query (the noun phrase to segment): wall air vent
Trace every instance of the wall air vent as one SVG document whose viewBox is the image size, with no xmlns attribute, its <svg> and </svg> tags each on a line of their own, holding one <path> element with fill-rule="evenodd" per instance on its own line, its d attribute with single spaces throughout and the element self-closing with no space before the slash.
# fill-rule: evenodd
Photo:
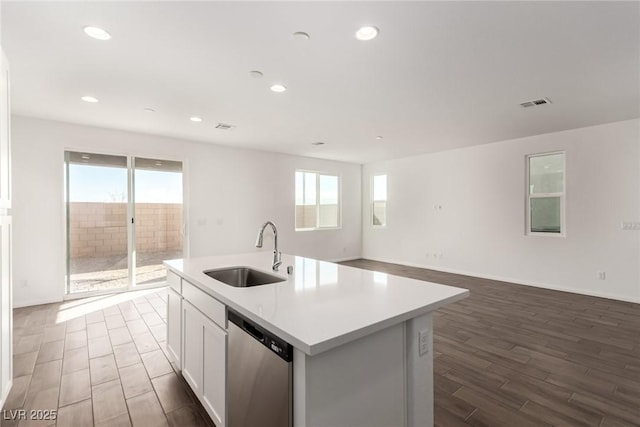
<svg viewBox="0 0 640 427">
<path fill-rule="evenodd" d="M 225 130 L 230 130 L 234 128 L 235 128 L 235 126 L 227 124 L 222 123 L 218 123 L 215 127 L 216 129 Z"/>
<path fill-rule="evenodd" d="M 550 104 L 551 102 L 549 98 L 541 98 L 539 99 L 533 100 L 521 103 L 520 102 L 520 106 L 524 108 L 528 108 L 536 106 L 542 106 L 540 105 Z"/>
</svg>

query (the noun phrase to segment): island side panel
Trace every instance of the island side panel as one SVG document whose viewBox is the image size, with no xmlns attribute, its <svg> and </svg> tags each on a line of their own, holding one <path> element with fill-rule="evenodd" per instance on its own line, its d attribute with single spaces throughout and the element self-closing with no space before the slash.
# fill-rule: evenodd
<svg viewBox="0 0 640 427">
<path fill-rule="evenodd" d="M 293 362 L 293 427 L 306 427 L 306 421 L 307 395 L 306 391 L 307 377 L 307 367 L 306 362 L 308 356 L 302 351 L 294 347 Z"/>
<path fill-rule="evenodd" d="M 433 361 L 433 333 L 432 314 L 428 313 L 406 322 L 406 348 L 407 384 L 407 426 L 412 427 L 432 427 L 434 420 L 433 410 L 434 406 Z"/>
<path fill-rule="evenodd" d="M 399 324 L 314 356 L 309 356 L 297 351 L 294 360 L 294 427 L 324 427 L 328 426 L 375 427 L 402 426 L 406 425 L 406 405 L 405 324 Z M 303 363 L 298 363 L 300 358 L 304 358 Z"/>
</svg>

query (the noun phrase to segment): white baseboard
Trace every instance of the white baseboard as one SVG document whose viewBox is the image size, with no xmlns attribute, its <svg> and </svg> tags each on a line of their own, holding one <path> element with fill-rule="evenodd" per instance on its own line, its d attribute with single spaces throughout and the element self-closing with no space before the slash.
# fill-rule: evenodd
<svg viewBox="0 0 640 427">
<path fill-rule="evenodd" d="M 15 302 L 14 300 L 13 307 L 14 308 L 19 308 L 37 305 L 56 303 L 62 302 L 64 300 L 61 298 L 46 298 L 44 299 L 37 299 L 25 301 Z"/>
<path fill-rule="evenodd" d="M 574 288 L 570 288 L 546 283 L 534 282 L 515 278 L 490 275 L 480 273 L 440 267 L 436 266 L 383 258 L 371 257 L 363 257 L 363 259 L 367 259 L 375 261 L 402 265 L 412 267 L 428 269 L 441 272 L 470 276 L 520 285 L 535 287 L 577 294 L 597 297 L 634 303 L 640 303 L 640 297 L 623 296 L 615 294 L 611 294 L 604 292 L 599 292 L 588 289 Z"/>
</svg>

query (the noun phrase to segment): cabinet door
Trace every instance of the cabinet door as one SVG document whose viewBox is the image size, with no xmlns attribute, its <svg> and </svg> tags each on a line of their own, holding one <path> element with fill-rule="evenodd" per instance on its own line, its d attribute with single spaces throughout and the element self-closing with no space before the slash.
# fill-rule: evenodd
<svg viewBox="0 0 640 427">
<path fill-rule="evenodd" d="M 182 374 L 198 398 L 202 395 L 203 350 L 204 338 L 204 323 L 205 317 L 194 307 L 187 301 L 183 299 L 182 304 L 183 319 Z"/>
<path fill-rule="evenodd" d="M 201 400 L 203 405 L 214 422 L 217 427 L 226 427 L 226 375 L 227 333 L 213 322 L 206 318 L 204 330 L 204 363 L 202 387 L 203 396 Z"/>
<path fill-rule="evenodd" d="M 177 292 L 171 288 L 169 288 L 168 293 L 167 316 L 167 349 L 174 362 L 179 370 L 182 370 L 181 359 L 182 359 L 181 355 L 182 347 L 181 343 L 182 333 L 182 296 Z"/>
</svg>

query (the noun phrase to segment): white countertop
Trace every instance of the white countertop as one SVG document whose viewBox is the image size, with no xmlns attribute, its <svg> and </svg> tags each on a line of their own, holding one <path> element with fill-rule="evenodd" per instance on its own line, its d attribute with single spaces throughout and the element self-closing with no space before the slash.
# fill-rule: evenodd
<svg viewBox="0 0 640 427">
<path fill-rule="evenodd" d="M 269 251 L 253 253 L 172 260 L 163 262 L 168 268 L 239 313 L 247 317 L 309 355 L 314 355 L 429 312 L 452 302 L 465 298 L 470 292 L 464 289 L 345 266 L 313 259 L 283 254 L 280 272 L 273 272 L 271 268 L 273 253 Z M 202 271 L 233 266 L 245 266 L 284 278 L 284 282 L 245 288 L 236 288 L 210 278 Z M 292 275 L 285 274 L 289 264 L 295 268 Z"/>
</svg>

